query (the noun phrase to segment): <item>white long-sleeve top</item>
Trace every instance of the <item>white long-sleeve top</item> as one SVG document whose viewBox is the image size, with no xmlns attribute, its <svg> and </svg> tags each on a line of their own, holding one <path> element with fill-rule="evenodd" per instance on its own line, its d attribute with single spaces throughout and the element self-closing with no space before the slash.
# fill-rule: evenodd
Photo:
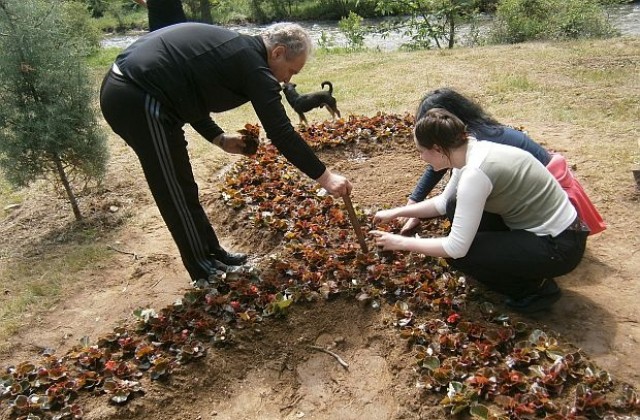
<svg viewBox="0 0 640 420">
<path fill-rule="evenodd" d="M 450 180 L 441 195 L 433 198 L 436 210 L 443 216 L 446 211 L 446 202 L 455 195 L 457 203 L 450 233 L 447 237 L 441 238 L 444 251 L 452 258 L 460 258 L 466 255 L 477 233 L 483 211 L 499 214 L 511 230 L 523 229 L 541 236 L 547 235 L 556 236 L 565 230 L 575 219 L 577 215 L 566 194 L 557 181 L 545 167 L 529 153 L 517 148 L 496 143 L 476 140 L 470 137 L 467 149 L 465 166 L 460 169 L 454 169 Z"/>
</svg>

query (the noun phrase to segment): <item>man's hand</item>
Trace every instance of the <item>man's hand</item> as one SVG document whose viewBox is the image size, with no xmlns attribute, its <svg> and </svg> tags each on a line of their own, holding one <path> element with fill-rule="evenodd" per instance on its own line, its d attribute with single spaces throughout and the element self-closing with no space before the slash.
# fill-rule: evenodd
<svg viewBox="0 0 640 420">
<path fill-rule="evenodd" d="M 333 173 L 327 168 L 324 173 L 316 180 L 325 190 L 335 197 L 340 197 L 349 196 L 352 190 L 352 186 L 350 182 L 343 176 Z"/>
<path fill-rule="evenodd" d="M 243 150 L 243 154 L 250 156 L 254 155 L 257 151 L 259 145 L 260 129 L 259 125 L 245 124 L 244 128 L 237 131 L 244 137 L 245 142 L 245 146 Z"/>
<path fill-rule="evenodd" d="M 242 138 L 244 142 L 244 145 L 242 149 L 242 154 L 248 156 L 252 156 L 256 154 L 259 146 L 259 138 L 251 135 L 243 135 Z"/>
<path fill-rule="evenodd" d="M 253 156 L 257 151 L 259 140 L 254 136 L 239 134 L 231 134 L 223 133 L 214 139 L 213 143 L 217 145 L 225 151 L 225 152 L 235 154 L 241 154 L 247 156 Z"/>
</svg>

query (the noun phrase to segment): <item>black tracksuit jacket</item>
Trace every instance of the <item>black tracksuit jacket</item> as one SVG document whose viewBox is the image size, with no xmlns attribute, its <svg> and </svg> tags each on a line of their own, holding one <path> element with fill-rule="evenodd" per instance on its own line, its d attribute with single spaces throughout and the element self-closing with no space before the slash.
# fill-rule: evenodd
<svg viewBox="0 0 640 420">
<path fill-rule="evenodd" d="M 275 79 L 268 66 L 267 50 L 260 36 L 245 35 L 223 28 L 201 23 L 182 23 L 164 28 L 145 35 L 124 50 L 116 59 L 116 63 L 124 76 L 162 103 L 178 121 L 190 124 L 197 132 L 210 141 L 224 131 L 212 120 L 210 113 L 227 111 L 250 101 L 269 139 L 288 160 L 312 179 L 316 179 L 326 170 L 325 166 L 301 137 L 294 129 L 282 103 L 280 83 Z"/>
</svg>

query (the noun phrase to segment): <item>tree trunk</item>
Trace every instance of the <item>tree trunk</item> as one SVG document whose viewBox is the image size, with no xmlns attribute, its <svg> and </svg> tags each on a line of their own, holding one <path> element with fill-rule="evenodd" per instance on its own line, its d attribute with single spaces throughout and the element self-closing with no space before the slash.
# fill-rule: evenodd
<svg viewBox="0 0 640 420">
<path fill-rule="evenodd" d="M 200 0 L 200 20 L 205 23 L 212 24 L 213 22 L 211 14 L 211 5 L 209 1 L 210 0 Z"/>
<path fill-rule="evenodd" d="M 75 217 L 77 221 L 82 220 L 82 216 L 78 205 L 77 200 L 72 190 L 69 182 L 63 167 L 62 163 L 57 155 L 54 155 L 54 162 L 60 179 L 64 187 L 70 202 Z"/>
<path fill-rule="evenodd" d="M 455 38 L 455 22 L 454 20 L 455 18 L 453 13 L 451 13 L 449 19 L 449 37 L 448 48 L 450 49 L 454 48 Z"/>
</svg>

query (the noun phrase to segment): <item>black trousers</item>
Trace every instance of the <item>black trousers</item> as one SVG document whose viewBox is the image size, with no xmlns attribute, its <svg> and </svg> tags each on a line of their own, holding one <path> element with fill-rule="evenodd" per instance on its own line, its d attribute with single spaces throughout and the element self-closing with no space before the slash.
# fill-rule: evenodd
<svg viewBox="0 0 640 420">
<path fill-rule="evenodd" d="M 573 270 L 580 263 L 585 250 L 588 231 L 568 229 L 555 237 L 548 236 L 539 236 L 524 230 L 510 230 L 499 215 L 485 212 L 475 238 L 468 252 L 464 257 L 456 259 L 448 259 L 449 265 L 481 282 L 489 288 L 513 298 L 519 298 L 534 293 L 540 285 L 543 279 L 563 275 Z M 447 217 L 452 221 L 455 208 L 455 199 L 447 205 Z"/>
<path fill-rule="evenodd" d="M 214 259 L 211 254 L 220 250 L 219 240 L 199 200 L 198 187 L 194 179 L 182 123 L 165 111 L 158 101 L 123 77 L 110 71 L 104 78 L 100 93 L 100 105 L 104 118 L 111 127 L 135 152 L 140 162 L 150 189 L 161 214 L 179 250 L 183 262 L 192 280 L 205 279 L 215 272 Z"/>
</svg>

